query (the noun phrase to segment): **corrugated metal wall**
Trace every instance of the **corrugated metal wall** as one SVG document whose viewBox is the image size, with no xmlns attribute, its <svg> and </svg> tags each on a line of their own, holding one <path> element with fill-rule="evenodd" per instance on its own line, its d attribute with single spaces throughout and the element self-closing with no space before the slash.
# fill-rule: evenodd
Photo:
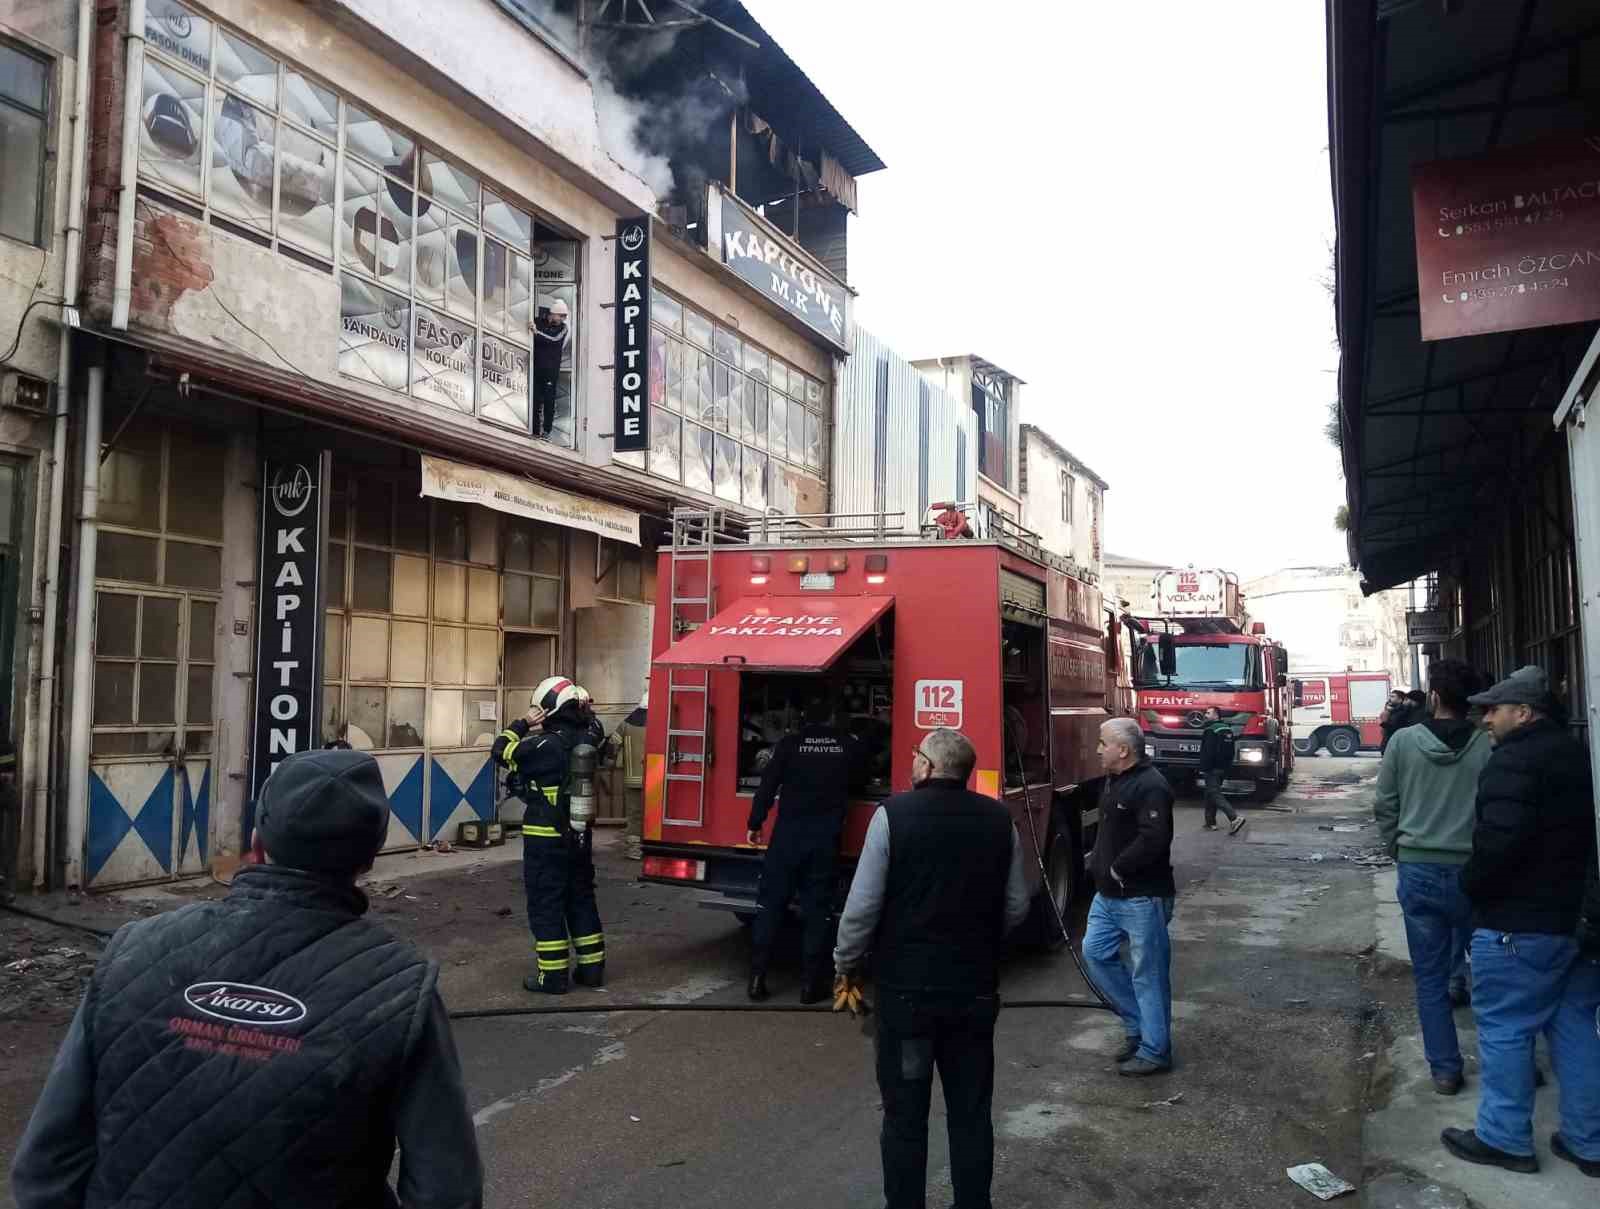
<svg viewBox="0 0 1600 1209">
<path fill-rule="evenodd" d="M 853 348 L 842 378 L 835 429 L 831 511 L 838 513 L 902 512 L 906 530 L 914 532 L 930 502 L 960 498 L 976 481 L 976 430 L 972 409 L 928 382 L 912 365 L 858 323 L 853 326 Z"/>
</svg>

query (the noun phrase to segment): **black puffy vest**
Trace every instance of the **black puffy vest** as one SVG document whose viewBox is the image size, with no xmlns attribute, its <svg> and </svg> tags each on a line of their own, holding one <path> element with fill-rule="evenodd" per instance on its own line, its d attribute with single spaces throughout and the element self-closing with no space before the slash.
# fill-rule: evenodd
<svg viewBox="0 0 1600 1209">
<path fill-rule="evenodd" d="M 875 977 L 881 985 L 902 990 L 929 990 L 992 995 L 998 984 L 998 965 L 1005 927 L 1005 899 L 1011 859 L 1012 825 L 1007 809 L 994 799 L 969 791 L 954 781 L 940 780 L 888 799 L 884 805 L 890 832 L 890 858 L 884 905 L 876 938 Z"/>
<path fill-rule="evenodd" d="M 191 1206 L 202 1209 L 284 1206 L 365 1208 L 395 1204 L 385 1182 L 394 1152 L 392 1106 L 406 1060 L 419 1038 L 438 972 L 415 948 L 361 917 L 367 903 L 359 891 L 301 871 L 266 865 L 241 870 L 228 897 L 127 926 L 113 939 L 90 984 L 84 1021 L 96 1071 L 97 1162 L 85 1197 L 87 1206 Z"/>
</svg>

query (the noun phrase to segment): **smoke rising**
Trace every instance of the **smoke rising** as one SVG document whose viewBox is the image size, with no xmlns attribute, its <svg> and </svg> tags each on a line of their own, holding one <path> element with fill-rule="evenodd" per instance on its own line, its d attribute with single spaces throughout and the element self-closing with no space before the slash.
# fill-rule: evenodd
<svg viewBox="0 0 1600 1209">
<path fill-rule="evenodd" d="M 673 29 L 656 33 L 593 29 L 583 63 L 590 72 L 597 125 L 603 149 L 614 162 L 646 183 L 660 203 L 674 197 L 694 195 L 705 185 L 706 173 L 700 166 L 714 137 L 725 127 L 732 112 L 747 99 L 736 67 L 719 73 L 687 67 L 683 74 L 655 70 L 676 48 L 684 31 Z M 579 44 L 575 13 L 560 6 L 557 0 L 514 0 L 574 50 Z"/>
</svg>

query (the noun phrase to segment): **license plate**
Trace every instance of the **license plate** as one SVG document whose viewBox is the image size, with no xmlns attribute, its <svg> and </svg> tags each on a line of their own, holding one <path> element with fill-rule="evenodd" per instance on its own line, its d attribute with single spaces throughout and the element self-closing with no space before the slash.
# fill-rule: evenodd
<svg viewBox="0 0 1600 1209">
<path fill-rule="evenodd" d="M 1187 743 L 1181 742 L 1177 744 L 1177 752 L 1185 754 L 1191 753 L 1198 754 L 1201 746 L 1199 743 Z"/>
</svg>

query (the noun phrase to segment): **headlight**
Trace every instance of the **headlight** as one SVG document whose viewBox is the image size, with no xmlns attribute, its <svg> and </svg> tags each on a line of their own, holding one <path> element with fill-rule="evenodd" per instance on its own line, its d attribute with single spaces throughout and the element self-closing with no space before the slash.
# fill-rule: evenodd
<svg viewBox="0 0 1600 1209">
<path fill-rule="evenodd" d="M 1145 747 L 1145 755 L 1149 758 L 1154 758 L 1157 753 L 1155 746 L 1147 744 Z"/>
<path fill-rule="evenodd" d="M 1244 763 L 1254 763 L 1258 764 L 1263 762 L 1266 754 L 1262 748 L 1246 748 L 1239 751 L 1239 760 Z"/>
</svg>

